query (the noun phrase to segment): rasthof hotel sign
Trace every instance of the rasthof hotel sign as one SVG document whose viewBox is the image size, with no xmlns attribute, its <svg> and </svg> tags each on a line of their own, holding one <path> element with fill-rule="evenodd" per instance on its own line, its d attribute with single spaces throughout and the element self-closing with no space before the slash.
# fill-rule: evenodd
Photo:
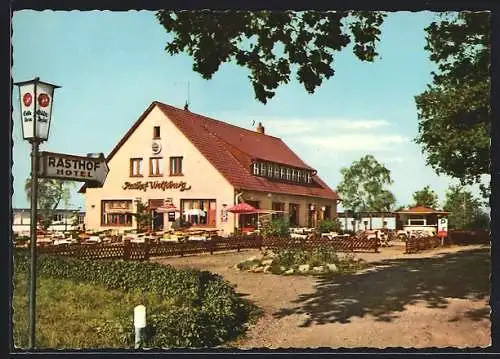
<svg viewBox="0 0 500 359">
<path fill-rule="evenodd" d="M 139 190 L 146 191 L 148 188 L 153 189 L 160 189 L 164 191 L 168 189 L 179 189 L 179 191 L 186 191 L 191 189 L 190 185 L 183 181 L 179 182 L 169 181 L 138 181 L 133 183 L 129 182 L 125 182 L 122 188 L 125 190 Z"/>
<path fill-rule="evenodd" d="M 83 181 L 88 183 L 92 188 L 92 184 L 97 184 L 101 187 L 104 182 L 109 171 L 105 158 L 102 154 L 98 157 L 85 157 L 66 154 L 47 152 L 40 152 L 39 161 L 39 173 L 40 177 L 66 180 Z"/>
</svg>

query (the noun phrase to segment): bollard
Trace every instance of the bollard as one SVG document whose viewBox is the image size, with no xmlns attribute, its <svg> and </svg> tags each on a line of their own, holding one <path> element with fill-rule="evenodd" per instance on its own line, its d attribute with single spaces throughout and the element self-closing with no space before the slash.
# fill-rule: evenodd
<svg viewBox="0 0 500 359">
<path fill-rule="evenodd" d="M 140 348 L 143 343 L 144 338 L 143 337 L 143 332 L 146 326 L 146 307 L 143 305 L 139 305 L 134 308 L 134 317 L 135 339 L 135 349 L 136 349 Z"/>
</svg>

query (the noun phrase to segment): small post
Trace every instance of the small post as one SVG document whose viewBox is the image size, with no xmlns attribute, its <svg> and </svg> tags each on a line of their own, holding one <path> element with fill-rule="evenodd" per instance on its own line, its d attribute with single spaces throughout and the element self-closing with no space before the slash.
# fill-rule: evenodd
<svg viewBox="0 0 500 359">
<path fill-rule="evenodd" d="M 150 240 L 151 239 L 147 237 L 145 238 L 144 249 L 144 260 L 148 260 L 149 258 Z"/>
<path fill-rule="evenodd" d="M 125 238 L 123 241 L 123 259 L 126 260 L 130 259 L 130 240 L 129 238 Z"/>
<path fill-rule="evenodd" d="M 146 326 L 146 307 L 143 305 L 139 305 L 134 308 L 134 317 L 135 339 L 135 349 L 139 348 L 143 345 L 144 341 L 143 334 L 144 329 Z"/>
</svg>

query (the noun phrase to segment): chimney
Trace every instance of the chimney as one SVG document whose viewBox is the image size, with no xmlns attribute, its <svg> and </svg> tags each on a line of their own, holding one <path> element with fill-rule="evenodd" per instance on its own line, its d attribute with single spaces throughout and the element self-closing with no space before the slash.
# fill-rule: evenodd
<svg viewBox="0 0 500 359">
<path fill-rule="evenodd" d="M 257 127 L 256 130 L 258 133 L 265 134 L 265 128 L 263 127 L 261 122 L 259 122 Z"/>
</svg>

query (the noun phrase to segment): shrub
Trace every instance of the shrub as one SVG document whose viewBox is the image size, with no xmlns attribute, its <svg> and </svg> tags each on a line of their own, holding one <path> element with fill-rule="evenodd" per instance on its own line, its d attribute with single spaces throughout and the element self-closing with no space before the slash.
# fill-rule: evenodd
<svg viewBox="0 0 500 359">
<path fill-rule="evenodd" d="M 172 223 L 172 229 L 176 230 L 181 229 L 185 229 L 191 227 L 191 223 L 185 220 L 185 219 L 181 217 L 177 219 Z"/>
<path fill-rule="evenodd" d="M 255 310 L 254 306 L 236 294 L 233 287 L 221 277 L 210 272 L 191 269 L 179 270 L 171 267 L 149 262 L 137 262 L 118 260 L 105 260 L 99 261 L 57 257 L 41 254 L 38 260 L 38 274 L 45 277 L 70 279 L 76 282 L 97 283 L 111 289 L 119 289 L 127 292 L 138 291 L 153 293 L 172 300 L 173 306 L 172 311 L 148 314 L 150 325 L 150 337 L 145 345 L 157 347 L 203 347 L 217 345 L 236 336 L 244 331 L 246 322 L 251 318 L 251 313 Z M 25 252 L 15 251 L 15 271 L 26 272 L 29 267 L 29 258 Z"/>
<path fill-rule="evenodd" d="M 262 228 L 261 232 L 264 237 L 274 236 L 281 237 L 287 237 L 289 234 L 289 228 L 290 228 L 288 220 L 284 219 L 277 219 L 269 222 Z"/>
<path fill-rule="evenodd" d="M 332 219 L 327 219 L 322 221 L 318 224 L 317 231 L 320 233 L 337 232 L 337 233 L 341 231 L 341 225 L 340 221 L 336 218 Z"/>
</svg>

